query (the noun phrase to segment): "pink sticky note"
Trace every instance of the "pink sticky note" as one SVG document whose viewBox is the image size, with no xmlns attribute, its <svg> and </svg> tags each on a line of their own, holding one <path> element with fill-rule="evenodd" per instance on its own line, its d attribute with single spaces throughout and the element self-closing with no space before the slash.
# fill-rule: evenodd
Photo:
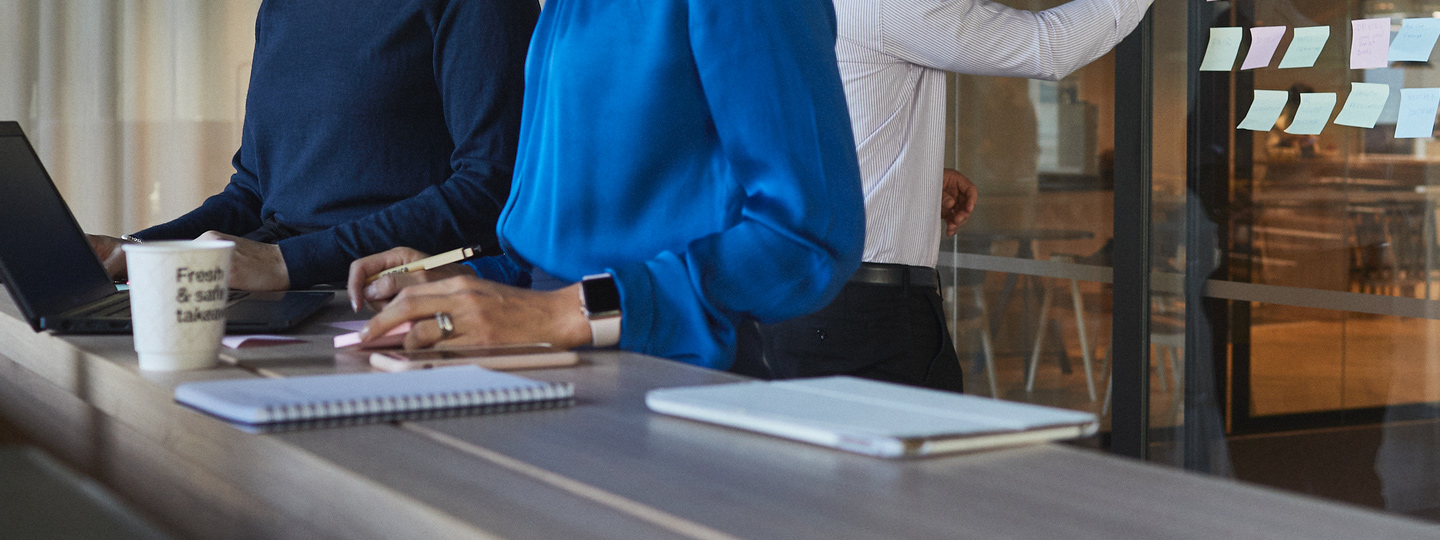
<svg viewBox="0 0 1440 540">
<path fill-rule="evenodd" d="M 1251 37 L 1251 46 L 1243 63 L 1241 69 L 1252 69 L 1262 67 L 1268 67 L 1279 44 L 1288 27 L 1283 26 L 1270 26 L 1268 27 L 1255 27 L 1250 29 Z"/>
<path fill-rule="evenodd" d="M 368 319 L 358 319 L 360 320 L 345 321 L 341 321 L 326 323 L 328 326 L 352 332 L 356 332 L 363 328 L 366 323 L 368 323 Z"/>
<path fill-rule="evenodd" d="M 367 349 L 396 347 L 402 344 L 405 336 L 410 330 L 412 325 L 409 321 L 395 327 L 382 336 L 369 342 L 362 347 Z M 334 336 L 334 348 L 342 348 L 355 346 L 360 344 L 359 332 L 354 332 Z"/>
<path fill-rule="evenodd" d="M 235 336 L 226 336 L 222 338 L 222 343 L 225 347 L 235 349 L 270 346 L 299 343 L 303 343 L 304 340 L 291 337 L 274 335 L 239 335 Z"/>
<path fill-rule="evenodd" d="M 1389 17 L 1356 20 L 1352 21 L 1353 36 L 1350 59 L 1350 69 L 1369 69 L 1386 67 L 1389 50 L 1390 36 L 1390 21 Z"/>
</svg>

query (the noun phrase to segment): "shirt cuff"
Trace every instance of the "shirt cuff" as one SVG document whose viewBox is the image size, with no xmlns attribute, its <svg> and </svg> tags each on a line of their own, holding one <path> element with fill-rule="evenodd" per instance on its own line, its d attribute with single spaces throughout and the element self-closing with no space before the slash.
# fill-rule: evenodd
<svg viewBox="0 0 1440 540">
<path fill-rule="evenodd" d="M 190 240 L 195 238 L 199 234 L 191 235 L 186 235 L 189 231 L 184 230 L 173 222 L 167 222 L 133 233 L 129 235 L 144 241 L 177 240 Z"/>
<path fill-rule="evenodd" d="M 621 315 L 621 332 L 619 349 L 636 352 L 645 352 L 653 330 L 655 309 L 654 304 L 654 285 L 647 266 L 644 261 L 617 268 L 608 268 L 604 270 L 613 276 L 620 295 Z"/>
<path fill-rule="evenodd" d="M 506 285 L 523 288 L 529 288 L 532 282 L 530 273 L 507 255 L 484 257 L 461 263 L 473 269 L 480 278 Z"/>
<path fill-rule="evenodd" d="M 308 288 L 318 284 L 343 284 L 347 278 L 350 264 L 356 258 L 341 248 L 333 228 L 284 239 L 278 242 L 287 270 L 291 289 Z"/>
</svg>

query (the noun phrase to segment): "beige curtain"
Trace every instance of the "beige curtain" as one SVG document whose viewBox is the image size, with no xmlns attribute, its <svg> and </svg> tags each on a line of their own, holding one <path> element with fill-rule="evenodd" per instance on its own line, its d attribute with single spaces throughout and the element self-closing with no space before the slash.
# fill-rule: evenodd
<svg viewBox="0 0 1440 540">
<path fill-rule="evenodd" d="M 259 0 L 0 0 L 0 120 L 19 120 L 83 229 L 117 236 L 177 217 L 225 187 L 232 170 L 228 162 L 238 146 Z"/>
</svg>

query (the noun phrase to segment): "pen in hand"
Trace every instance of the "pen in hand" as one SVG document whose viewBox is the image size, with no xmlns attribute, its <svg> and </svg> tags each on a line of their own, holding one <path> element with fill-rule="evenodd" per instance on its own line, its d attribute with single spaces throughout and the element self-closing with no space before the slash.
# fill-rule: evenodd
<svg viewBox="0 0 1440 540">
<path fill-rule="evenodd" d="M 481 246 L 468 246 L 429 257 L 407 264 L 390 268 L 379 273 L 366 278 L 366 283 L 372 283 L 382 277 L 393 274 L 400 274 L 423 270 L 428 270 L 449 264 L 464 261 L 473 258 L 481 253 Z"/>
</svg>

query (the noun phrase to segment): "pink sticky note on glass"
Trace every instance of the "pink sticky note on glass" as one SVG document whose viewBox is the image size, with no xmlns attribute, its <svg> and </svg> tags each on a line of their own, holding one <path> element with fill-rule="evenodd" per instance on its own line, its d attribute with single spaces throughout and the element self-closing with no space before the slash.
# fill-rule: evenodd
<svg viewBox="0 0 1440 540">
<path fill-rule="evenodd" d="M 1279 44 L 1288 27 L 1283 26 L 1271 26 L 1269 27 L 1255 27 L 1250 29 L 1251 37 L 1251 46 L 1243 63 L 1241 69 L 1252 69 L 1262 67 L 1268 67 Z"/>
<path fill-rule="evenodd" d="M 384 335 L 365 344 L 362 348 L 368 349 L 396 347 L 402 345 L 405 336 L 410 330 L 412 325 L 409 321 L 395 327 Z M 355 346 L 360 344 L 359 332 L 354 332 L 334 336 L 334 348 L 342 348 Z"/>
<path fill-rule="evenodd" d="M 1390 36 L 1390 19 L 1387 17 L 1356 20 L 1352 21 L 1353 38 L 1351 47 L 1350 64 L 1350 69 L 1369 69 L 1386 67 L 1389 50 Z"/>
</svg>

